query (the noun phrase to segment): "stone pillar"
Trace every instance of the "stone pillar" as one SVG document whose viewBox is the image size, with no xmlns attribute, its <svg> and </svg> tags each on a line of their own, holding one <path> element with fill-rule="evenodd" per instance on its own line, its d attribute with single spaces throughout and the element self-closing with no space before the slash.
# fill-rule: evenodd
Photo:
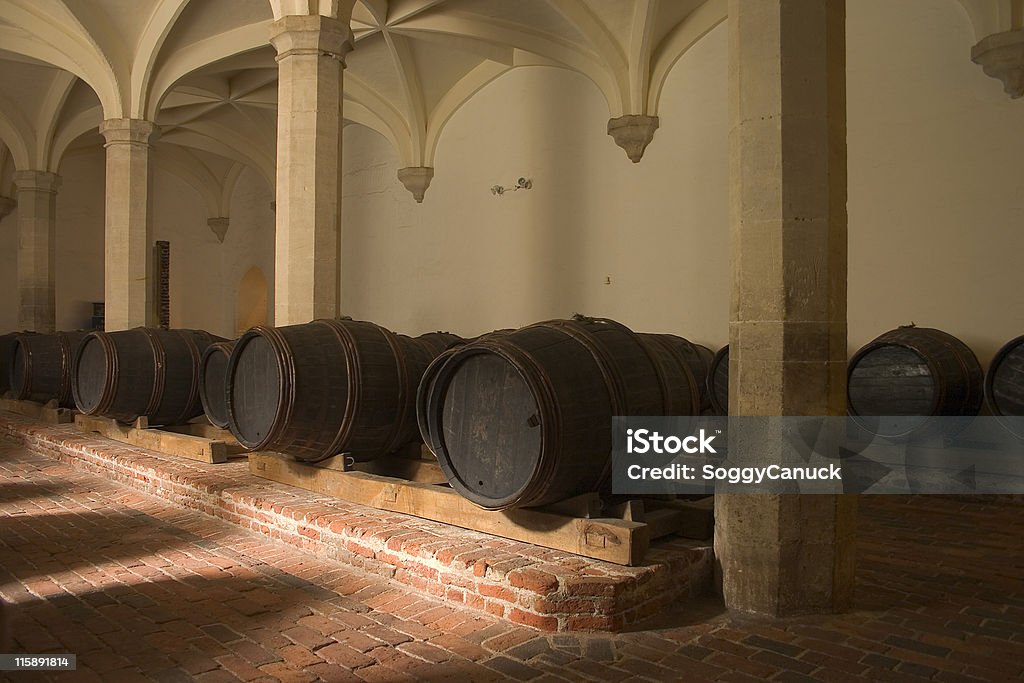
<svg viewBox="0 0 1024 683">
<path fill-rule="evenodd" d="M 158 132 L 154 123 L 137 119 L 111 119 L 103 122 L 100 129 L 106 140 L 105 265 L 105 329 L 109 331 L 142 326 L 153 326 L 156 321 L 152 282 L 151 207 L 152 184 L 151 161 L 151 145 Z"/>
<path fill-rule="evenodd" d="M 339 309 L 340 255 L 340 203 L 343 75 L 344 57 L 352 47 L 352 34 L 347 22 L 316 15 L 312 16 L 284 16 L 273 24 L 271 41 L 278 53 L 279 81 L 276 212 L 275 318 L 278 325 L 304 323 L 316 318 L 337 316 Z"/>
<path fill-rule="evenodd" d="M 731 216 L 730 415 L 845 415 L 847 240 L 846 190 L 845 0 L 730 0 Z M 721 567 L 723 595 L 728 608 L 774 615 L 837 611 L 849 606 L 853 590 L 855 497 L 825 495 L 730 495 L 716 496 L 716 554 Z"/>
<path fill-rule="evenodd" d="M 19 295 L 18 322 L 19 328 L 47 333 L 55 332 L 55 251 L 56 229 L 56 194 L 62 179 L 52 172 L 31 171 L 15 171 L 13 178 L 17 191 L 18 225 L 19 242 L 17 261 L 17 275 Z"/>
</svg>

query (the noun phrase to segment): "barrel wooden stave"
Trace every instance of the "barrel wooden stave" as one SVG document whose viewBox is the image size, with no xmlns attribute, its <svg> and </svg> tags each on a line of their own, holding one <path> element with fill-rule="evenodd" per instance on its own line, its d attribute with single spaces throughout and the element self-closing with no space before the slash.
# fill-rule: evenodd
<svg viewBox="0 0 1024 683">
<path fill-rule="evenodd" d="M 71 388 L 73 357 L 78 345 L 86 335 L 86 331 L 71 331 L 52 334 L 25 334 L 16 336 L 10 353 L 9 378 L 9 388 L 14 399 L 35 401 L 41 403 L 56 401 L 60 407 L 73 408 L 74 404 Z"/>
</svg>

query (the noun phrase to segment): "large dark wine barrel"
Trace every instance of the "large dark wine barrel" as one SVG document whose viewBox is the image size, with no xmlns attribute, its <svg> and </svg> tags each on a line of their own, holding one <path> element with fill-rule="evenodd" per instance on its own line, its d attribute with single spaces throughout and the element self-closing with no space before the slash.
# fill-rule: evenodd
<svg viewBox="0 0 1024 683">
<path fill-rule="evenodd" d="M 17 335 L 10 356 L 9 376 L 11 397 L 17 400 L 28 400 L 45 403 L 55 399 L 61 407 L 74 408 L 72 392 L 72 375 L 73 355 L 79 344 L 88 333 L 84 331 L 72 331 L 53 334 L 33 334 Z"/>
<path fill-rule="evenodd" d="M 146 328 L 136 328 L 123 331 L 89 333 L 79 346 L 75 356 L 72 386 L 75 403 L 80 411 L 89 415 L 100 415 L 128 423 L 145 416 L 151 425 L 170 425 L 183 423 L 203 413 L 199 394 L 199 365 L 202 354 L 210 344 L 223 339 L 198 330 L 169 330 Z"/>
<path fill-rule="evenodd" d="M 710 366 L 707 382 L 708 392 L 712 410 L 716 415 L 728 415 L 729 407 L 729 346 L 725 345 L 715 354 Z"/>
<path fill-rule="evenodd" d="M 699 388 L 691 385 L 692 371 L 685 359 L 690 343 L 678 337 L 645 338 L 613 320 L 579 318 L 538 323 L 510 333 L 486 336 L 453 351 L 431 368 L 420 389 L 419 407 L 424 439 L 436 456 L 452 487 L 472 502 L 488 510 L 541 505 L 599 489 L 610 474 L 613 415 L 694 414 L 699 404 Z"/>
<path fill-rule="evenodd" d="M 416 390 L 423 372 L 434 358 L 461 338 L 437 332 L 414 338 L 394 333 L 371 322 L 337 319 L 276 328 L 261 326 L 250 329 L 238 340 L 228 362 L 226 381 L 229 427 L 241 444 L 248 448 L 278 451 L 303 461 L 318 461 L 343 452 L 357 460 L 366 460 L 391 452 L 419 438 L 415 415 Z"/>
<path fill-rule="evenodd" d="M 202 356 L 200 363 L 200 380 L 199 389 L 201 402 L 207 418 L 213 425 L 223 429 L 227 428 L 229 423 L 227 411 L 226 388 L 225 380 L 228 360 L 236 342 L 228 341 L 214 343 L 208 346 Z"/>
<path fill-rule="evenodd" d="M 1001 348 L 993 359 L 985 376 L 985 394 L 992 413 L 997 416 L 1014 417 L 1024 417 L 1024 335 L 1010 341 Z M 1024 420 L 1003 421 L 1019 436 L 1024 437 L 1020 427 L 1024 426 Z"/>
<path fill-rule="evenodd" d="M 983 399 L 983 374 L 976 356 L 962 341 L 940 330 L 910 326 L 889 331 L 858 350 L 849 363 L 848 376 L 848 412 L 865 428 L 884 437 L 896 438 L 950 430 L 957 421 L 935 419 L 945 416 L 969 417 L 977 415 Z M 869 419 L 874 416 L 890 416 L 902 419 L 881 421 Z"/>
</svg>

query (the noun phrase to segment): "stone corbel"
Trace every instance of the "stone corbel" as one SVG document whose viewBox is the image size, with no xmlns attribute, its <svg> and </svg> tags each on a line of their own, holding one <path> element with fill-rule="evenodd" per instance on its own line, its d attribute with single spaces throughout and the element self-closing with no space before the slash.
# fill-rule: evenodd
<svg viewBox="0 0 1024 683">
<path fill-rule="evenodd" d="M 434 172 L 433 167 L 408 167 L 397 170 L 397 176 L 407 190 L 412 193 L 414 198 L 417 203 L 422 203 L 425 193 L 431 182 Z"/>
<path fill-rule="evenodd" d="M 653 139 L 655 132 L 659 126 L 659 118 L 655 116 L 639 115 L 627 115 L 616 118 L 610 119 L 608 123 L 608 134 L 613 137 L 616 144 L 625 150 L 630 160 L 634 163 L 638 163 L 641 159 L 646 148 Z"/>
<path fill-rule="evenodd" d="M 16 208 L 17 204 L 16 200 L 12 198 L 0 196 L 0 220 L 2 220 L 12 212 Z"/>
<path fill-rule="evenodd" d="M 981 66 L 986 74 L 1001 81 L 1007 94 L 1014 99 L 1020 98 L 1024 93 L 1024 29 L 1016 29 L 987 36 L 976 44 L 972 49 L 971 56 L 973 61 Z"/>
<path fill-rule="evenodd" d="M 216 217 L 212 218 L 209 218 L 207 222 L 210 229 L 215 235 L 220 243 L 223 243 L 228 229 L 230 220 L 229 217 Z"/>
</svg>

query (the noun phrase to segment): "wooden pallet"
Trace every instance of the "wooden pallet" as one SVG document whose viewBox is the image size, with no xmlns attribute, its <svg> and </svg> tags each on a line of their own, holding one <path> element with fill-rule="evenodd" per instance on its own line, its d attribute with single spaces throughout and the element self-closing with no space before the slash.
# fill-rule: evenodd
<svg viewBox="0 0 1024 683">
<path fill-rule="evenodd" d="M 83 431 L 96 432 L 108 438 L 132 445 L 201 462 L 214 464 L 227 462 L 229 458 L 243 456 L 245 451 L 227 431 L 218 429 L 207 424 L 191 423 L 184 425 L 156 428 L 149 428 L 145 418 L 141 418 L 132 425 L 123 425 L 109 418 L 79 414 L 75 416 L 75 426 Z"/>
<path fill-rule="evenodd" d="M 71 409 L 59 407 L 56 401 L 51 401 L 45 404 L 31 401 L 0 398 L 0 409 L 27 417 L 43 421 L 49 424 L 67 424 L 73 422 L 76 412 Z"/>
<path fill-rule="evenodd" d="M 254 452 L 249 454 L 250 471 L 258 477 L 380 509 L 407 514 L 489 534 L 623 565 L 634 566 L 641 564 L 652 539 L 675 533 L 702 539 L 710 537 L 711 510 L 707 502 L 690 503 L 679 501 L 629 501 L 617 517 L 601 516 L 599 497 L 595 494 L 579 497 L 547 508 L 492 511 L 481 509 L 447 486 L 437 463 L 405 457 L 381 458 L 370 463 L 346 464 L 340 456 L 315 464 L 296 462 L 276 453 Z M 402 477 L 380 473 L 404 472 Z"/>
</svg>

